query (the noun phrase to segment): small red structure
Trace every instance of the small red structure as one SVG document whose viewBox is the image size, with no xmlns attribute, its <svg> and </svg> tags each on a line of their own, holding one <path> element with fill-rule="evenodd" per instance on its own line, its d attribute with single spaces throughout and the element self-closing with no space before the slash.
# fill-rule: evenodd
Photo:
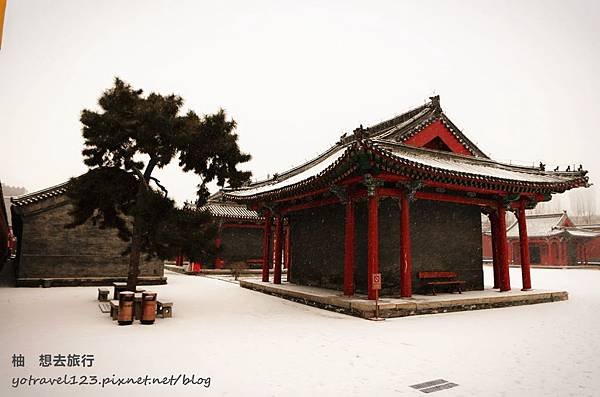
<svg viewBox="0 0 600 397">
<path fill-rule="evenodd" d="M 545 266 L 563 266 L 584 265 L 600 260 L 600 230 L 596 230 L 592 227 L 576 226 L 568 216 L 566 211 L 562 213 L 535 215 L 526 216 L 526 224 L 528 239 L 528 243 L 521 244 L 519 237 L 519 221 L 515 222 L 507 228 L 508 250 L 509 262 L 520 265 L 522 256 L 529 257 L 531 264 Z M 484 259 L 493 257 L 493 247 L 491 235 L 491 231 L 483 231 L 483 254 Z"/>
</svg>

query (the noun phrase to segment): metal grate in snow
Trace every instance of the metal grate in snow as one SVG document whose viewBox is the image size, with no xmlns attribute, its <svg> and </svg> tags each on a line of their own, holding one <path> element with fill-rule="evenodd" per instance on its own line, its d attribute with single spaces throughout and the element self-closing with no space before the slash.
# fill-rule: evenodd
<svg viewBox="0 0 600 397">
<path fill-rule="evenodd" d="M 458 384 L 447 381 L 443 379 L 438 379 L 429 381 L 418 384 L 412 385 L 410 387 L 418 390 L 424 393 L 430 393 L 447 389 L 452 388 L 458 386 Z"/>
</svg>

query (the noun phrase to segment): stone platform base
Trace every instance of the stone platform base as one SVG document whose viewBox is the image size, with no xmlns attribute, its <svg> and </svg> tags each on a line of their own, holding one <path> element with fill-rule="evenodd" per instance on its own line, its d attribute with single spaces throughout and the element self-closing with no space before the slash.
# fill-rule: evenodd
<svg viewBox="0 0 600 397">
<path fill-rule="evenodd" d="M 422 295 L 415 295 L 411 298 L 384 298 L 379 300 L 379 317 L 385 318 L 400 317 L 414 315 L 476 310 L 561 301 L 568 299 L 568 293 L 564 291 L 554 291 L 542 290 L 497 292 L 499 290 L 486 289 L 482 291 L 467 291 L 460 294 L 440 293 L 434 296 Z M 246 288 L 324 309 L 368 319 L 375 317 L 375 301 L 370 301 L 363 295 L 356 295 L 352 297 L 344 297 L 340 291 L 297 285 L 285 282 L 279 285 L 254 280 L 240 280 L 240 286 Z"/>
<path fill-rule="evenodd" d="M 113 282 L 126 282 L 128 277 L 82 277 L 80 278 L 16 278 L 16 287 L 53 287 L 76 286 L 111 286 Z M 138 285 L 158 285 L 167 284 L 167 278 L 158 276 L 150 277 L 143 276 L 138 278 Z"/>
<path fill-rule="evenodd" d="M 194 275 L 232 275 L 232 269 L 225 268 L 221 269 L 202 269 L 198 272 L 190 272 L 185 270 L 185 266 L 180 266 L 167 264 L 163 267 L 167 270 L 183 274 Z M 238 271 L 239 275 L 244 275 L 257 276 L 262 274 L 262 269 L 242 269 Z M 286 274 L 286 270 L 282 270 L 282 275 Z M 271 269 L 269 274 L 273 274 L 273 270 Z"/>
</svg>

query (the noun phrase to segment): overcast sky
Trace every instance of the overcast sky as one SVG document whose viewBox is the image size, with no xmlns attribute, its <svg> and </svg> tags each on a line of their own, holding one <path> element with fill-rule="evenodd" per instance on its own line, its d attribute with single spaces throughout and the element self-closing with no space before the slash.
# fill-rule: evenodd
<svg viewBox="0 0 600 397">
<path fill-rule="evenodd" d="M 600 183 L 599 129 L 596 117 L 600 103 L 600 34 L 600 1 L 326 1 L 174 1 L 8 0 L 0 59 L 0 179 L 8 185 L 22 185 L 31 191 L 57 184 L 83 172 L 80 115 L 82 108 L 95 108 L 98 97 L 118 77 L 147 92 L 176 93 L 184 98 L 186 107 L 201 113 L 212 113 L 222 107 L 237 121 L 240 147 L 254 157 L 247 166 L 258 179 L 294 166 L 327 149 L 342 133 L 389 118 L 425 102 L 430 95 L 439 93 L 444 111 L 482 150 L 496 160 L 525 164 L 544 162 L 551 168 L 582 163 L 590 172 L 591 183 Z M 197 181 L 193 175 L 184 175 L 174 167 L 161 170 L 159 177 L 179 202 L 193 198 Z M 588 195 L 598 197 L 593 187 Z"/>
</svg>

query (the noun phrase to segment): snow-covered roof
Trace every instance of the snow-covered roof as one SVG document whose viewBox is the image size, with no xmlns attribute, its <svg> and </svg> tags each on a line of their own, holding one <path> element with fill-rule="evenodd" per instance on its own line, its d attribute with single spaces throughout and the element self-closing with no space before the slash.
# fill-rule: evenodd
<svg viewBox="0 0 600 397">
<path fill-rule="evenodd" d="M 287 188 L 301 182 L 306 182 L 319 176 L 339 161 L 347 151 L 348 145 L 344 145 L 340 147 L 335 147 L 317 158 L 303 167 L 299 167 L 289 171 L 279 176 L 275 176 L 269 180 L 251 185 L 249 187 L 237 189 L 233 191 L 226 191 L 226 196 L 244 197 L 248 197 L 271 191 Z"/>
<path fill-rule="evenodd" d="M 443 113 L 439 104 L 439 97 L 432 97 L 430 102 L 387 121 L 375 125 L 365 130 L 362 126 L 349 136 L 345 134 L 336 145 L 309 162 L 266 180 L 236 189 L 223 189 L 224 195 L 227 199 L 239 202 L 250 202 L 258 200 L 274 200 L 291 196 L 302 191 L 327 187 L 341 176 L 349 175 L 348 170 L 352 171 L 365 165 L 377 169 L 383 169 L 403 175 L 412 175 L 424 181 L 430 180 L 477 187 L 481 184 L 512 194 L 522 192 L 548 194 L 564 191 L 576 187 L 588 185 L 587 171 L 581 169 L 574 171 L 546 171 L 540 168 L 499 163 L 490 159 L 473 144 Z M 471 155 L 463 155 L 450 152 L 412 146 L 404 143 L 407 139 L 435 121 L 441 121 L 460 143 Z M 356 164 L 362 160 L 364 164 Z"/>
<path fill-rule="evenodd" d="M 221 203 L 209 202 L 201 208 L 206 210 L 213 216 L 219 218 L 227 219 L 244 220 L 259 221 L 264 219 L 255 211 L 250 210 L 245 207 L 247 206 L 231 203 Z"/>
<path fill-rule="evenodd" d="M 18 207 L 23 206 L 45 200 L 49 198 L 61 195 L 66 193 L 67 186 L 68 182 L 64 182 L 64 183 L 41 190 L 23 195 L 11 198 L 11 203 Z"/>
<path fill-rule="evenodd" d="M 546 238 L 561 235 L 563 234 L 578 238 L 593 238 L 600 237 L 600 232 L 596 232 L 576 227 L 569 226 L 571 223 L 566 212 L 561 213 L 546 214 L 534 215 L 528 215 L 526 224 L 528 237 L 541 238 Z M 510 239 L 519 239 L 519 234 L 518 221 L 516 221 L 507 228 L 507 237 Z"/>
<path fill-rule="evenodd" d="M 225 190 L 225 196 L 234 199 L 255 198 L 262 195 L 290 191 L 299 186 L 307 185 L 323 176 L 360 150 L 378 155 L 383 163 L 392 160 L 397 168 L 416 170 L 432 177 L 441 177 L 453 179 L 462 184 L 468 179 L 475 183 L 480 182 L 511 184 L 515 190 L 534 187 L 557 191 L 563 191 L 576 186 L 584 186 L 588 183 L 584 171 L 565 172 L 543 171 L 537 168 L 505 164 L 484 158 L 468 156 L 380 140 L 367 140 L 350 143 L 339 144 L 309 163 L 266 181 L 233 190 Z"/>
<path fill-rule="evenodd" d="M 596 232 L 579 228 L 575 227 L 573 228 L 565 228 L 565 231 L 570 235 L 574 237 L 585 238 L 593 238 L 600 237 L 600 232 Z"/>
<path fill-rule="evenodd" d="M 535 183 L 567 183 L 573 179 L 573 173 L 552 172 L 542 171 L 536 168 L 511 165 L 480 158 L 462 155 L 454 153 L 414 147 L 406 145 L 378 140 L 375 145 L 389 152 L 400 159 L 412 162 L 421 166 L 430 167 L 437 170 L 466 175 L 518 182 Z"/>
<path fill-rule="evenodd" d="M 545 237 L 559 233 L 558 228 L 563 225 L 566 217 L 566 213 L 561 213 L 544 214 L 534 215 L 528 215 L 526 218 L 527 233 L 529 237 Z M 519 236 L 518 221 L 514 221 L 507 229 L 507 238 L 518 238 Z"/>
</svg>

